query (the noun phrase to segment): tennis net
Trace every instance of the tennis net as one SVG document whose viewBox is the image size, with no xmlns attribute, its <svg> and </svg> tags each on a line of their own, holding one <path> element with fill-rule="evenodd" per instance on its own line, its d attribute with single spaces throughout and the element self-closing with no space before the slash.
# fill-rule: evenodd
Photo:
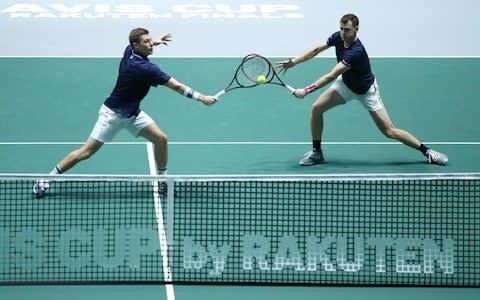
<svg viewBox="0 0 480 300">
<path fill-rule="evenodd" d="M 53 176 L 0 174 L 0 284 L 45 283 L 130 283 L 329 285 L 434 286 L 480 286 L 480 174 L 453 174 L 265 176 Z M 51 180 L 51 186 L 45 198 L 35 199 L 32 194 L 32 184 L 39 178 Z M 157 181 L 168 181 L 168 197 L 159 195 Z"/>
</svg>

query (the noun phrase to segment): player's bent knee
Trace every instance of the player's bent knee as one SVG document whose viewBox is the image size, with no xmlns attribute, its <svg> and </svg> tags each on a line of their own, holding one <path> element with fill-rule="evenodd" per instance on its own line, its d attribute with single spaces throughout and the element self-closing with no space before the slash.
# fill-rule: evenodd
<svg viewBox="0 0 480 300">
<path fill-rule="evenodd" d="M 83 151 L 82 153 L 81 151 L 80 157 L 79 155 L 80 160 L 85 160 L 90 158 L 93 154 L 93 152 L 89 151 Z"/>
<path fill-rule="evenodd" d="M 161 132 L 163 133 L 160 133 L 156 135 L 155 136 L 154 143 L 157 144 L 167 144 L 168 142 L 168 137 L 165 133 Z"/>
<path fill-rule="evenodd" d="M 82 148 L 78 150 L 78 159 L 81 160 L 85 160 L 90 158 L 95 152 L 94 150 L 87 148 Z"/>
<path fill-rule="evenodd" d="M 397 132 L 395 128 L 388 128 L 384 130 L 383 129 L 383 134 L 387 137 L 389 138 L 396 139 L 398 136 Z"/>
<path fill-rule="evenodd" d="M 160 135 L 160 139 L 163 143 L 167 143 L 168 141 L 168 136 L 164 133 L 163 133 Z"/>
<path fill-rule="evenodd" d="M 324 112 L 325 110 L 323 106 L 323 105 L 318 104 L 314 103 L 313 105 L 312 103 L 312 114 L 320 114 Z"/>
</svg>

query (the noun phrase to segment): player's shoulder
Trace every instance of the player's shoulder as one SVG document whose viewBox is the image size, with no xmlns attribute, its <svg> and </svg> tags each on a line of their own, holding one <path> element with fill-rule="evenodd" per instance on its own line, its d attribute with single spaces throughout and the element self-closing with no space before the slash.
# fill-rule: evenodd
<svg viewBox="0 0 480 300">
<path fill-rule="evenodd" d="M 340 40 L 340 31 L 335 31 L 335 32 L 331 34 L 328 38 L 330 40 L 336 40 L 334 41 Z"/>
<path fill-rule="evenodd" d="M 357 39 L 354 43 L 351 48 L 351 51 L 359 55 L 366 55 L 366 50 L 364 46 L 360 40 L 361 39 Z"/>
<path fill-rule="evenodd" d="M 160 70 L 160 67 L 156 64 L 147 59 L 146 58 L 143 62 L 143 67 L 147 69 L 152 71 L 156 71 Z"/>
<path fill-rule="evenodd" d="M 129 61 L 131 62 L 131 65 L 137 68 L 142 69 L 151 69 L 154 64 L 150 62 L 147 58 L 141 56 L 133 52 L 129 57 Z"/>
<path fill-rule="evenodd" d="M 327 42 L 328 45 L 331 46 L 338 44 L 340 41 L 341 43 L 340 31 L 336 31 L 338 32 L 335 32 L 328 37 Z"/>
<path fill-rule="evenodd" d="M 141 69 L 141 72 L 149 76 L 163 76 L 164 72 L 165 73 L 158 65 L 154 63 L 149 60 L 145 59 L 138 65 L 138 68 Z"/>
<path fill-rule="evenodd" d="M 340 31 L 337 31 L 333 33 L 332 32 L 331 37 L 336 38 L 340 38 Z"/>
</svg>

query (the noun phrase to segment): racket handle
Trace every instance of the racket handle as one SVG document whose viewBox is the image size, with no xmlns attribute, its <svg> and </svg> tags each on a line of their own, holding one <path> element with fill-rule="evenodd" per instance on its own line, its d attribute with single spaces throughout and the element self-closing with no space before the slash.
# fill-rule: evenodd
<svg viewBox="0 0 480 300">
<path fill-rule="evenodd" d="M 224 94 L 225 94 L 225 92 L 227 91 L 223 90 L 214 95 L 215 98 L 217 99 Z"/>
<path fill-rule="evenodd" d="M 286 88 L 293 94 L 294 93 L 296 89 L 292 87 L 289 85 L 285 85 Z"/>
</svg>

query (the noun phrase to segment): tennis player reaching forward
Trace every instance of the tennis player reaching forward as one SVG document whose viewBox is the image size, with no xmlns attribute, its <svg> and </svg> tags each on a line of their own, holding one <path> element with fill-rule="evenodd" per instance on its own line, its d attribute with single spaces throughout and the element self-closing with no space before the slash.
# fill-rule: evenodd
<svg viewBox="0 0 480 300">
<path fill-rule="evenodd" d="M 337 63 L 332 70 L 311 84 L 302 89 L 297 89 L 293 94 L 298 98 L 303 98 L 308 94 L 334 81 L 332 85 L 319 96 L 312 106 L 310 123 L 313 146 L 313 150 L 306 153 L 299 163 L 303 167 L 323 163 L 324 159 L 321 147 L 321 143 L 323 127 L 323 113 L 332 108 L 345 103 L 353 99 L 358 99 L 369 112 L 375 123 L 380 130 L 386 137 L 398 140 L 404 144 L 420 151 L 428 158 L 428 162 L 433 164 L 444 165 L 449 161 L 446 155 L 428 148 L 407 131 L 395 127 L 390 118 L 381 99 L 378 86 L 374 75 L 371 70 L 369 59 L 366 50 L 357 36 L 359 21 L 358 17 L 353 14 L 347 14 L 340 19 L 340 31 L 331 35 L 326 42 L 320 44 L 296 58 L 276 63 L 277 67 L 284 72 L 296 65 L 312 58 L 330 47 L 335 47 L 336 51 Z"/>
<path fill-rule="evenodd" d="M 155 148 L 154 153 L 159 175 L 165 175 L 167 171 L 168 150 L 167 145 L 167 135 L 160 129 L 149 115 L 140 109 L 140 103 L 147 94 L 151 86 L 163 85 L 189 98 L 195 99 L 209 106 L 216 102 L 216 97 L 201 94 L 170 76 L 163 71 L 156 65 L 149 61 L 148 56 L 152 54 L 154 46 L 165 45 L 171 40 L 171 35 L 167 34 L 156 40 L 152 40 L 147 29 L 137 28 L 131 31 L 129 37 L 130 44 L 126 48 L 119 67 L 119 72 L 116 84 L 111 94 L 100 108 L 98 119 L 92 131 L 90 136 L 82 147 L 70 153 L 54 167 L 50 174 L 60 174 L 67 171 L 81 161 L 89 158 L 99 150 L 105 142 L 110 142 L 121 129 L 126 129 L 134 135 L 143 137 L 154 144 Z M 33 187 L 33 192 L 38 198 L 43 197 L 50 184 L 48 180 L 38 180 Z M 167 188 L 164 182 L 159 187 L 160 192 L 165 193 Z"/>
</svg>

